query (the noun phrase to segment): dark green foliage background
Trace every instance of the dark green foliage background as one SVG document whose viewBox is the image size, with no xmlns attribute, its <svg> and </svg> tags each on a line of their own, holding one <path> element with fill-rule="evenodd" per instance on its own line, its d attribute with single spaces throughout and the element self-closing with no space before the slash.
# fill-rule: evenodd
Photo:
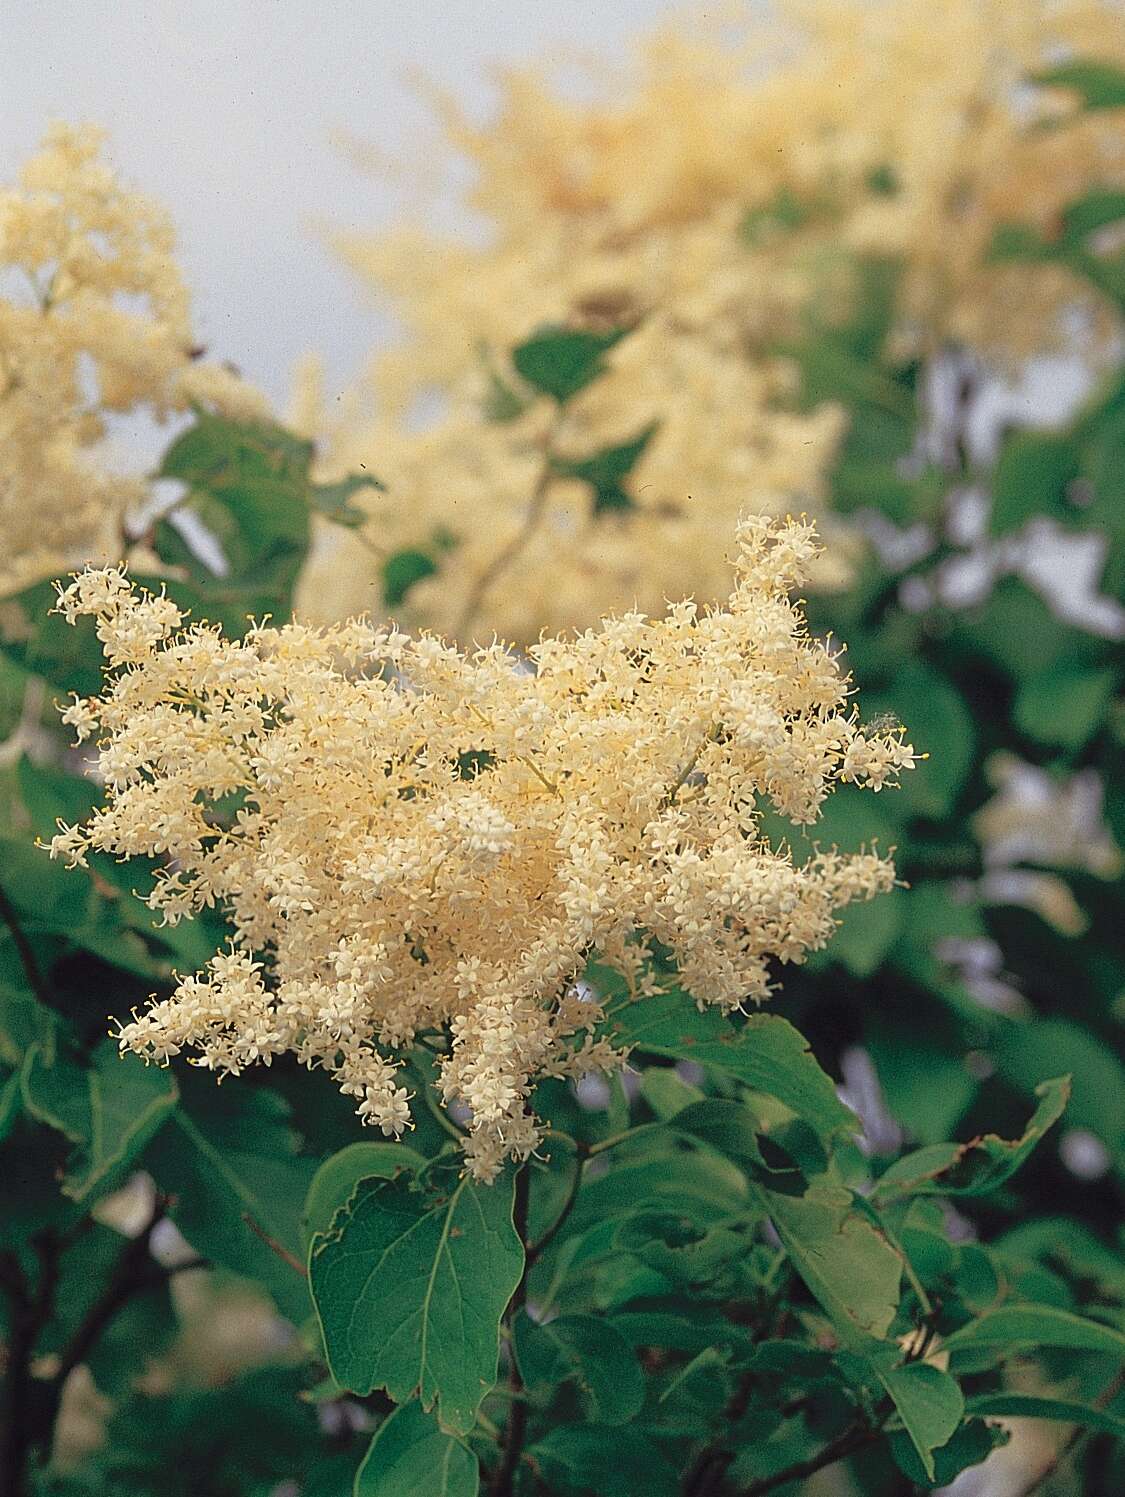
<svg viewBox="0 0 1125 1497">
<path fill-rule="evenodd" d="M 848 913 L 830 950 L 785 977 L 774 1011 L 732 1023 L 674 996 L 630 1007 L 597 967 L 616 1038 L 636 1045 L 637 1083 L 595 1099 L 546 1081 L 536 1103 L 553 1127 L 539 1160 L 487 1188 L 462 1179 L 450 1123 L 431 1102 L 432 1055 L 421 1047 L 410 1061 L 420 1120 L 407 1148 L 370 1141 L 327 1081 L 284 1063 L 221 1088 L 182 1065 L 161 1072 L 117 1056 L 105 1023 L 203 963 L 224 937 L 220 915 L 162 930 L 133 896 L 147 870 L 94 856 L 89 871 L 65 872 L 33 844 L 96 802 L 63 743 L 49 698 L 97 690 L 101 657 L 93 635 L 50 616 L 47 583 L 0 602 L 0 713 L 14 733 L 32 679 L 47 687 L 37 748 L 0 770 L 0 1167 L 0 1329 L 6 1349 L 0 1492 L 63 1497 L 127 1493 L 395 1497 L 472 1497 L 472 1493 L 695 1497 L 798 1491 L 815 1470 L 849 1464 L 854 1490 L 887 1496 L 941 1486 L 1005 1440 L 997 1417 L 1030 1414 L 1062 1427 L 1059 1459 L 1037 1489 L 1063 1494 L 1125 1491 L 1125 1260 L 1122 1255 L 1125 956 L 1120 886 L 1079 866 L 1054 868 L 1083 914 L 1084 930 L 1061 930 L 1030 908 L 990 901 L 976 817 L 992 796 L 995 755 L 1014 754 L 1061 785 L 1080 771 L 1099 776 L 1108 831 L 1125 848 L 1125 730 L 1120 646 L 1060 619 L 1028 585 L 1006 576 L 974 607 L 908 606 L 962 551 L 947 521 L 961 486 L 988 485 L 992 536 L 1014 536 L 1039 519 L 1107 537 L 1102 592 L 1120 599 L 1125 581 L 1125 379 L 1111 374 L 1064 430 L 1010 432 L 990 472 L 975 467 L 957 431 L 946 459 L 919 461 L 923 370 L 888 357 L 896 265 L 856 265 L 857 296 L 845 317 L 814 319 L 789 351 L 802 369 L 802 401 L 841 401 L 851 424 L 833 480 L 835 509 L 928 528 L 921 558 L 895 569 L 870 552 L 852 589 L 808 600 L 812 629 L 845 638 L 866 712 L 899 716 L 932 761 L 879 801 L 839 791 L 814 835 L 823 842 L 892 844 L 906 888 Z M 201 412 L 163 460 L 230 564 L 219 579 L 166 519 L 149 536 L 178 602 L 238 633 L 248 615 L 288 613 L 315 513 L 353 525 L 366 475 L 327 487 L 310 481 L 311 448 L 277 428 L 235 426 Z M 494 371 L 487 419 L 506 420 L 535 398 L 564 403 L 599 375 L 628 331 L 538 330 Z M 1123 310 L 1125 255 L 1098 253 L 1093 237 L 1125 212 L 1122 194 L 1105 189 L 1075 204 L 1049 243 L 1014 225 L 996 241 L 998 257 L 1062 262 Z M 598 521 L 629 524 L 629 479 L 655 424 L 629 442 L 558 469 L 587 482 Z M 203 1325 L 249 1304 L 263 1342 L 218 1365 L 191 1352 Z M 991 941 L 1019 1006 L 989 1006 L 956 959 L 957 943 Z M 383 569 L 388 606 L 458 554 L 445 537 L 431 552 L 400 552 Z M 83 1447 L 67 1415 L 77 1366 L 86 1367 L 106 1437 Z M 1102 66 L 1073 64 L 1063 80 L 1098 108 L 1122 103 L 1122 78 Z M 834 1084 L 856 1054 L 869 1056 L 880 1098 L 855 1096 L 865 1134 Z M 153 1183 L 141 1220 L 128 1224 L 105 1205 L 139 1171 Z M 1066 1135 L 1095 1139 L 1105 1166 L 1082 1178 L 1067 1165 Z M 800 225 L 804 208 L 788 199 L 746 235 Z M 191 1256 L 169 1249 L 165 1220 L 175 1222 Z M 800 834 L 772 824 L 801 854 Z"/>
</svg>

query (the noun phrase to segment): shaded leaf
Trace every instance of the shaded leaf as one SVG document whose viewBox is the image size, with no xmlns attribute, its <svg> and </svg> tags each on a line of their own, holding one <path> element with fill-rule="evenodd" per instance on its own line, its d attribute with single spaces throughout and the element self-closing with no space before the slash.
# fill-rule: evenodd
<svg viewBox="0 0 1125 1497">
<path fill-rule="evenodd" d="M 516 1352 L 523 1378 L 530 1389 L 544 1389 L 572 1380 L 578 1386 L 589 1420 L 611 1426 L 627 1423 L 638 1414 L 645 1401 L 644 1379 L 631 1346 L 609 1320 L 591 1315 L 564 1315 L 540 1326 L 524 1315 L 516 1324 Z"/>
<path fill-rule="evenodd" d="M 436 573 L 438 569 L 437 562 L 427 553 L 413 548 L 393 553 L 384 560 L 381 568 L 383 599 L 388 607 L 396 607 L 404 601 L 412 588 L 419 582 Z"/>
<path fill-rule="evenodd" d="M 309 489 L 309 499 L 314 509 L 332 522 L 350 528 L 359 528 L 370 518 L 364 509 L 352 503 L 354 496 L 368 488 L 384 492 L 386 486 L 374 476 L 363 473 L 349 475 L 333 483 L 311 485 Z"/>
<path fill-rule="evenodd" d="M 94 1053 L 87 1068 L 61 1056 L 49 1060 L 40 1046 L 33 1046 L 25 1060 L 22 1077 L 24 1107 L 31 1116 L 63 1132 L 78 1148 L 70 1155 L 61 1190 L 77 1202 L 89 1199 L 96 1190 L 116 1181 L 121 1171 L 133 1161 L 176 1106 L 178 1087 L 170 1072 L 146 1064 L 134 1055 L 121 1056 L 115 1043 L 107 1039 Z"/>
<path fill-rule="evenodd" d="M 552 462 L 553 471 L 560 477 L 571 478 L 587 483 L 593 491 L 592 512 L 595 518 L 605 512 L 635 508 L 633 499 L 622 486 L 624 480 L 631 472 L 658 428 L 658 423 L 652 422 L 634 438 L 626 443 L 605 448 L 588 458 L 577 460 L 557 458 Z"/>
<path fill-rule="evenodd" d="M 932 1479 L 928 1477 L 912 1441 L 905 1431 L 893 1432 L 890 1437 L 891 1450 L 896 1463 L 909 1480 L 926 1489 L 949 1486 L 963 1470 L 981 1464 L 997 1449 L 1007 1444 L 1010 1436 L 1001 1426 L 988 1424 L 981 1418 L 972 1418 L 960 1426 L 946 1443 L 934 1450 L 932 1456 L 934 1470 Z"/>
<path fill-rule="evenodd" d="M 977 1395 L 967 1400 L 967 1409 L 969 1413 L 987 1417 L 1027 1417 L 1075 1424 L 1112 1434 L 1118 1438 L 1125 1438 L 1125 1419 L 1102 1409 L 1075 1402 L 1012 1392 L 1004 1391 Z"/>
<path fill-rule="evenodd" d="M 935 1194 L 955 1196 L 986 1195 L 1008 1178 L 1023 1164 L 1051 1126 L 1061 1117 L 1070 1096 L 1070 1077 L 1060 1077 L 1036 1087 L 1039 1103 L 1022 1136 L 1014 1141 L 1003 1140 L 994 1134 L 983 1135 L 964 1144 L 935 1144 L 917 1151 L 895 1162 L 879 1179 L 873 1193 L 875 1198 L 882 1201 L 912 1194 Z"/>
<path fill-rule="evenodd" d="M 640 1052 L 694 1061 L 732 1076 L 749 1087 L 777 1098 L 812 1125 L 822 1138 L 857 1127 L 852 1113 L 839 1101 L 833 1081 L 818 1065 L 805 1039 L 792 1025 L 778 1015 L 754 1014 L 738 1025 L 714 1009 L 699 1011 L 685 994 L 663 993 L 633 1003 L 626 999 L 612 1006 L 605 1027 L 617 1046 L 633 1046 Z M 620 991 L 619 979 L 599 968 L 591 969 L 592 980 L 605 991 Z"/>
<path fill-rule="evenodd" d="M 397 1408 L 380 1426 L 355 1476 L 354 1497 L 476 1497 L 479 1490 L 479 1465 L 476 1456 L 458 1439 L 442 1430 L 416 1400 Z"/>
<path fill-rule="evenodd" d="M 316 1162 L 299 1156 L 286 1105 L 276 1093 L 244 1084 L 218 1088 L 210 1078 L 183 1077 L 181 1105 L 149 1145 L 144 1162 L 161 1190 L 175 1198 L 170 1213 L 189 1243 L 208 1260 L 260 1283 L 273 1297 L 283 1313 L 300 1324 L 311 1309 L 307 1284 L 301 1272 L 300 1214 Z"/>
<path fill-rule="evenodd" d="M 679 1483 L 677 1473 L 651 1439 L 635 1426 L 609 1426 L 570 1424 L 555 1427 L 529 1448 L 529 1453 L 550 1483 L 568 1492 L 613 1497 L 644 1493 L 646 1497 L 678 1497 Z"/>
<path fill-rule="evenodd" d="M 949 1374 L 932 1365 L 916 1362 L 881 1372 L 880 1379 L 891 1399 L 929 1479 L 935 1476 L 933 1451 L 948 1442 L 963 1418 L 965 1406 L 960 1387 Z"/>
<path fill-rule="evenodd" d="M 1019 1305 L 997 1308 L 966 1324 L 946 1338 L 945 1348 L 950 1351 L 994 1347 L 998 1352 L 1013 1351 L 1022 1348 L 1056 1347 L 1107 1353 L 1122 1356 L 1125 1352 L 1125 1334 L 1104 1324 L 1047 1305 Z"/>
<path fill-rule="evenodd" d="M 1069 89 L 1077 93 L 1086 109 L 1093 110 L 1125 107 L 1125 72 L 1108 62 L 1090 59 L 1072 59 L 1032 75 L 1032 81 L 1043 86 Z"/>
<path fill-rule="evenodd" d="M 425 1166 L 426 1158 L 404 1144 L 397 1142 L 364 1141 L 351 1144 L 332 1155 L 321 1164 L 310 1184 L 302 1215 L 302 1224 L 306 1239 L 318 1232 L 328 1232 L 337 1210 L 346 1205 L 356 1186 L 363 1180 L 377 1177 L 392 1178 L 400 1170 L 418 1171 Z"/>
</svg>

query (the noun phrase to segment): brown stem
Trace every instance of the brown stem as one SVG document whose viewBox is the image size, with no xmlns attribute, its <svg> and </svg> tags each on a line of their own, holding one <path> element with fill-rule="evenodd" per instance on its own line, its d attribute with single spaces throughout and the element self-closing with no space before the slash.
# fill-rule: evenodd
<svg viewBox="0 0 1125 1497">
<path fill-rule="evenodd" d="M 0 1497 L 23 1497 L 27 1490 L 27 1468 L 30 1455 L 50 1434 L 53 1420 L 45 1425 L 35 1406 L 35 1388 L 31 1365 L 38 1336 L 52 1315 L 58 1282 L 59 1245 L 54 1235 L 46 1231 L 32 1240 L 40 1267 L 35 1291 L 31 1292 L 15 1255 L 5 1255 L 3 1282 L 11 1302 L 4 1404 L 4 1429 L 0 1468 Z"/>
<path fill-rule="evenodd" d="M 303 1277 L 308 1278 L 308 1268 L 296 1256 L 270 1235 L 264 1229 L 248 1212 L 242 1212 L 242 1219 L 249 1228 L 283 1261 Z"/>
<path fill-rule="evenodd" d="M 488 592 L 499 578 L 519 556 L 539 526 L 545 513 L 551 485 L 556 476 L 553 445 L 561 420 L 561 412 L 543 441 L 543 463 L 535 485 L 523 524 L 501 550 L 497 552 L 472 585 L 457 625 L 457 637 L 467 643 L 465 636 Z"/>
<path fill-rule="evenodd" d="M 585 1156 L 580 1153 L 575 1158 L 574 1169 L 567 1195 L 558 1214 L 553 1222 L 536 1243 L 527 1247 L 526 1254 L 527 1270 L 531 1268 L 549 1245 L 554 1240 L 569 1216 L 576 1202 L 581 1185 L 584 1171 Z"/>
<path fill-rule="evenodd" d="M 828 1466 L 847 1458 L 878 1439 L 881 1431 L 866 1425 L 851 1428 L 832 1441 L 817 1455 L 793 1464 L 770 1476 L 761 1478 L 741 1489 L 737 1497 L 761 1497 L 777 1488 L 811 1476 Z"/>
<path fill-rule="evenodd" d="M 527 1402 L 523 1397 L 524 1387 L 511 1338 L 508 1351 L 510 1365 L 509 1369 L 508 1390 L 511 1396 L 501 1461 L 494 1478 L 492 1489 L 494 1497 L 512 1497 L 514 1477 L 522 1455 L 528 1416 Z M 530 1168 L 525 1164 L 516 1172 L 513 1223 L 522 1243 L 527 1244 L 530 1195 Z M 531 1263 L 525 1252 L 524 1270 L 508 1307 L 506 1319 L 510 1332 L 514 1330 L 515 1321 L 526 1300 L 527 1279 Z"/>
<path fill-rule="evenodd" d="M 718 1488 L 727 1469 L 733 1460 L 735 1452 L 720 1443 L 705 1446 L 684 1474 L 682 1488 L 685 1497 L 706 1497 Z M 748 1407 L 754 1381 L 754 1373 L 744 1373 L 724 1409 L 721 1420 L 724 1431 L 730 1431 L 742 1419 Z"/>
</svg>

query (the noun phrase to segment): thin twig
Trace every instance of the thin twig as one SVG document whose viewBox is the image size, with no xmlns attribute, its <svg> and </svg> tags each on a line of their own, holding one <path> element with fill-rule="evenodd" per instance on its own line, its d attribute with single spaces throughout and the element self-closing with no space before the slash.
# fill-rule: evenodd
<svg viewBox="0 0 1125 1497">
<path fill-rule="evenodd" d="M 456 629 L 457 637 L 464 638 L 487 593 L 499 578 L 520 555 L 543 519 L 551 485 L 556 476 L 553 444 L 562 420 L 561 410 L 543 440 L 543 463 L 534 487 L 526 516 L 521 527 L 478 576 L 470 589 Z"/>
<path fill-rule="evenodd" d="M 37 1408 L 31 1365 L 39 1335 L 53 1313 L 59 1274 L 59 1244 L 53 1234 L 45 1232 L 32 1239 L 39 1265 L 39 1276 L 33 1293 L 14 1255 L 5 1257 L 4 1286 L 11 1302 L 4 1404 L 4 1431 L 0 1465 L 0 1497 L 24 1497 L 28 1458 L 50 1436 L 53 1420 L 44 1423 Z"/>
<path fill-rule="evenodd" d="M 845 1459 L 880 1438 L 880 1430 L 867 1425 L 850 1428 L 830 1443 L 817 1455 L 793 1464 L 770 1476 L 758 1479 L 740 1490 L 737 1497 L 762 1497 L 780 1487 L 811 1476 L 828 1466 Z"/>
<path fill-rule="evenodd" d="M 519 1396 L 525 1389 L 512 1344 L 508 1351 L 509 1365 L 508 1389 L 512 1396 L 506 1425 L 502 1457 L 492 1485 L 493 1497 L 512 1497 L 514 1477 L 522 1456 L 528 1416 L 527 1400 Z M 525 1164 L 516 1173 L 513 1222 L 522 1243 L 527 1244 L 530 1197 L 530 1168 Z M 525 1254 L 524 1270 L 507 1309 L 506 1320 L 510 1329 L 525 1304 L 530 1258 Z"/>
<path fill-rule="evenodd" d="M 585 1157 L 580 1154 L 576 1156 L 574 1168 L 567 1195 L 556 1218 L 535 1244 L 527 1246 L 527 1264 L 530 1269 L 557 1235 L 568 1218 L 576 1202 L 581 1185 L 584 1171 Z"/>
<path fill-rule="evenodd" d="M 303 1277 L 308 1278 L 308 1268 L 298 1258 L 267 1232 L 249 1213 L 244 1211 L 240 1214 L 243 1221 L 279 1258 Z"/>
</svg>

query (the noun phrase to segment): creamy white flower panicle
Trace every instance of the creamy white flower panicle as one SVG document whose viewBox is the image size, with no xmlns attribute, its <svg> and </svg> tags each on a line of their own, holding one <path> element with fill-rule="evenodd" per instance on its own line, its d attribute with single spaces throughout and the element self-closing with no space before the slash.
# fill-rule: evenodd
<svg viewBox="0 0 1125 1497">
<path fill-rule="evenodd" d="M 215 904 L 230 913 L 235 945 L 119 1030 L 121 1046 L 162 1061 L 190 1047 L 211 1070 L 233 1072 L 286 1051 L 333 1074 L 364 1120 L 397 1137 L 410 1123 L 400 1053 L 428 1031 L 448 1038 L 439 1078 L 445 1100 L 468 1106 L 468 1168 L 481 1179 L 534 1149 L 540 1128 L 528 1105 L 534 1079 L 615 1067 L 623 1057 L 595 1032 L 603 1010 L 580 981 L 591 954 L 624 973 L 638 999 L 654 989 L 646 945 L 657 941 L 674 959 L 679 983 L 696 1002 L 729 1011 L 769 995 L 771 961 L 798 962 L 831 936 L 836 908 L 890 888 L 895 875 L 885 856 L 818 851 L 802 865 L 767 844 L 758 827 L 764 806 L 808 824 L 841 779 L 879 788 L 915 759 L 901 732 L 864 735 L 835 653 L 809 635 L 791 593 L 817 551 L 810 525 L 752 518 L 739 525 L 734 592 L 722 610 L 678 602 L 657 620 L 633 613 L 572 637 L 547 637 L 530 650 L 531 671 L 499 643 L 470 652 L 355 620 L 319 630 L 299 624 L 252 628 L 240 643 L 203 624 L 186 626 L 171 601 L 135 590 L 120 571 L 84 571 L 59 594 L 64 616 L 94 615 L 109 667 L 104 694 L 66 709 L 79 738 L 95 737 L 106 805 L 53 839 L 51 854 L 81 864 L 90 850 L 168 858 L 148 902 L 171 923 Z"/>
<path fill-rule="evenodd" d="M 302 585 L 301 608 L 326 619 L 380 604 L 380 579 L 369 548 L 433 550 L 435 534 L 456 540 L 444 566 L 410 590 L 409 618 L 462 638 L 534 639 L 539 628 L 582 627 L 633 606 L 656 612 L 669 595 L 720 601 L 730 589 L 726 539 L 741 511 L 781 515 L 801 503 L 830 521 L 830 475 L 847 419 L 835 402 L 793 410 L 799 370 L 780 350 L 800 340 L 809 312 L 827 324 L 847 319 L 859 292 L 851 257 L 872 255 L 900 263 L 892 340 L 895 351 L 925 361 L 947 344 L 1015 364 L 1060 344 L 1077 311 L 1112 340 L 1118 323 L 1107 304 L 1057 264 L 1004 263 L 988 253 L 1000 226 L 1020 222 L 1048 240 L 1058 236 L 1066 207 L 1094 186 L 1125 186 L 1121 110 L 1080 111 L 1070 92 L 1029 88 L 1027 77 L 1066 57 L 1125 62 L 1125 28 L 1114 0 L 775 0 L 769 5 L 708 2 L 671 15 L 620 65 L 602 64 L 580 92 L 558 88 L 550 61 L 499 74 L 497 109 L 481 124 L 443 98 L 443 132 L 409 174 L 416 184 L 453 151 L 465 159 L 441 183 L 429 221 L 438 223 L 453 183 L 467 182 L 473 223 L 455 232 L 397 220 L 388 231 L 339 234 L 343 256 L 404 326 L 402 341 L 374 353 L 368 374 L 339 402 L 305 388 L 296 418 L 324 443 L 322 477 L 334 480 L 366 463 L 388 486 L 358 499 L 372 517 L 365 538 L 326 524 Z M 569 402 L 561 422 L 542 400 L 508 421 L 488 421 L 495 374 L 507 371 L 509 351 L 544 323 L 599 330 L 632 325 L 599 378 Z M 545 440 L 568 460 L 627 442 L 657 423 L 628 481 L 634 508 L 593 517 L 587 484 L 558 477 L 528 525 Z M 848 584 L 860 547 L 838 532 L 812 580 L 820 590 Z M 480 583 L 518 542 L 520 587 Z"/>
<path fill-rule="evenodd" d="M 222 366 L 198 362 L 186 288 L 177 265 L 172 222 L 158 205 L 124 188 L 100 156 L 102 137 L 96 129 L 59 125 L 50 130 L 40 151 L 23 166 L 16 184 L 0 189 L 0 583 L 4 590 L 65 565 L 122 555 L 121 518 L 144 495 L 141 482 L 101 467 L 91 453 L 104 436 L 107 416 L 144 410 L 159 420 L 195 402 L 237 417 L 260 417 L 268 411 L 263 397 Z"/>
</svg>

